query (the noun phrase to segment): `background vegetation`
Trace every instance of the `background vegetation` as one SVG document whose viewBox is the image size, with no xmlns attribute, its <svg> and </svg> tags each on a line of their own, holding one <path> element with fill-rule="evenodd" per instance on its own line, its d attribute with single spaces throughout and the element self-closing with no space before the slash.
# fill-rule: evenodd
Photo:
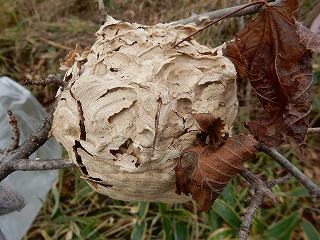
<svg viewBox="0 0 320 240">
<path fill-rule="evenodd" d="M 59 171 L 59 180 L 53 188 L 32 227 L 24 239 L 131 239 L 139 239 L 143 237 L 147 239 L 229 239 L 236 238 L 242 215 L 249 203 L 248 198 L 253 192 L 241 177 L 235 177 L 208 213 L 199 213 L 194 202 L 183 204 L 143 203 L 131 203 L 114 200 L 94 192 L 79 175 L 79 170 L 72 170 Z M 52 73 L 64 76 L 58 68 L 65 55 L 78 44 L 82 49 L 93 44 L 95 38 L 94 33 L 99 27 L 101 23 L 97 2 L 90 0 L 0 0 L 0 73 L 21 82 L 27 79 L 41 79 Z M 320 214 L 319 205 L 312 205 L 307 192 L 296 180 L 292 179 L 272 188 L 278 199 L 277 205 L 266 199 L 263 205 L 257 212 L 250 235 L 252 239 L 320 239 Z M 114 0 L 104 1 L 111 15 L 120 20 L 150 24 L 161 22 L 168 22 L 188 17 L 191 12 L 202 13 L 247 2 L 243 0 L 178 0 L 174 1 L 166 0 Z M 279 150 L 316 183 L 320 184 L 320 134 L 309 135 L 305 148 L 305 156 L 300 155 L 290 145 L 283 145 Z M 206 30 L 197 36 L 198 40 L 204 44 L 215 46 L 233 38 L 235 34 L 251 16 L 226 20 Z M 242 124 L 254 117 L 258 111 L 258 100 L 251 92 L 245 81 L 239 81 L 239 95 L 240 109 L 235 128 L 235 132 L 246 132 Z M 264 180 L 271 180 L 284 175 L 284 170 L 263 153 L 255 161 L 245 164 L 250 170 Z M 310 126 L 320 128 L 320 56 L 315 54 L 313 93 L 313 106 Z M 300 18 L 308 27 L 320 10 L 319 0 L 306 0 L 302 2 Z M 50 108 L 54 100 L 56 87 L 30 87 L 30 89 L 45 107 Z"/>
</svg>

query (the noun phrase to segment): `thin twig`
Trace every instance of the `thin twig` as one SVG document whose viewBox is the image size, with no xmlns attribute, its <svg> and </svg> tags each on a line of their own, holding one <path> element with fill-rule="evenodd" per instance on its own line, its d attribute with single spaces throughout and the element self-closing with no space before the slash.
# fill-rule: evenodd
<svg viewBox="0 0 320 240">
<path fill-rule="evenodd" d="M 198 26 L 202 26 L 210 22 L 220 18 L 229 14 L 246 5 L 239 5 L 241 6 L 236 6 L 228 8 L 218 10 L 198 15 L 194 14 L 191 17 L 170 23 L 172 25 L 185 25 L 189 24 L 194 23 Z M 254 5 L 256 6 L 251 6 L 240 11 L 232 15 L 231 17 L 236 17 L 248 15 L 251 15 L 255 13 L 259 12 L 262 6 L 260 5 Z M 285 0 L 266 0 L 266 2 L 275 2 L 270 4 L 271 6 L 274 5 L 278 4 L 284 1 Z"/>
<path fill-rule="evenodd" d="M 241 171 L 241 176 L 246 179 L 246 181 L 250 183 L 254 188 L 259 189 L 263 192 L 265 196 L 266 196 L 274 203 L 276 203 L 276 198 L 272 191 L 271 190 L 269 185 L 265 182 L 258 178 L 248 170 L 244 168 L 242 172 Z"/>
<path fill-rule="evenodd" d="M 320 127 L 316 127 L 318 128 L 308 128 L 307 133 L 320 133 Z"/>
<path fill-rule="evenodd" d="M 9 152 L 17 148 L 18 148 L 20 139 L 20 132 L 15 115 L 13 113 L 10 109 L 7 109 L 7 113 L 9 117 L 9 124 L 11 125 L 12 129 L 13 136 L 12 138 L 12 142 L 10 146 L 6 151 L 7 152 Z"/>
<path fill-rule="evenodd" d="M 50 74 L 47 78 L 38 80 L 31 80 L 29 79 L 25 80 L 24 85 L 32 85 L 45 86 L 49 84 L 60 85 L 58 86 L 64 87 L 68 84 L 59 77 L 53 74 Z"/>
<path fill-rule="evenodd" d="M 292 176 L 288 175 L 286 176 L 269 182 L 265 182 L 259 179 L 248 170 L 244 169 L 241 173 L 241 176 L 249 182 L 255 189 L 255 193 L 251 200 L 250 204 L 246 211 L 244 219 L 241 224 L 240 227 L 238 235 L 238 239 L 241 240 L 245 240 L 248 238 L 250 230 L 254 217 L 255 214 L 259 207 L 263 202 L 264 197 L 267 197 L 271 199 L 274 203 L 276 202 L 276 198 L 274 194 L 272 193 L 271 188 L 275 185 L 283 182 L 290 178 Z"/>
<path fill-rule="evenodd" d="M 263 200 L 263 193 L 261 190 L 257 190 L 255 194 L 255 195 L 251 201 L 249 206 L 245 214 L 245 217 L 240 226 L 240 228 L 238 234 L 238 239 L 241 240 L 245 240 L 248 238 L 250 230 L 254 217 L 254 216 L 258 209 L 261 204 L 262 204 Z"/>
<path fill-rule="evenodd" d="M 278 178 L 278 179 L 267 182 L 267 185 L 271 188 L 276 185 L 284 182 L 287 180 L 292 178 L 292 175 L 288 174 L 283 177 Z"/>
<path fill-rule="evenodd" d="M 99 12 L 103 18 L 103 21 L 106 22 L 108 14 L 107 16 L 107 14 L 105 5 L 103 0 L 97 0 L 99 5 Z"/>
<path fill-rule="evenodd" d="M 274 149 L 266 147 L 261 144 L 257 146 L 257 150 L 264 152 L 270 156 L 278 163 L 294 176 L 302 185 L 306 187 L 306 188 L 309 192 L 313 200 L 315 198 L 320 198 L 320 187 L 318 186 L 311 180 L 305 175 L 287 159 L 279 153 Z"/>
<path fill-rule="evenodd" d="M 234 15 L 235 13 L 239 12 L 243 11 L 242 10 L 254 5 L 261 5 L 263 4 L 265 5 L 268 4 L 264 1 L 257 1 L 252 3 L 251 3 L 238 7 L 236 10 L 225 15 L 212 22 L 210 22 L 206 25 L 188 36 L 184 38 L 180 41 L 177 43 L 173 45 L 173 49 L 174 48 L 183 42 L 189 39 L 190 39 L 197 34 L 205 29 L 218 22 L 224 19 Z"/>
<path fill-rule="evenodd" d="M 14 161 L 10 162 L 9 166 L 15 171 L 41 171 L 46 170 L 63 169 L 72 168 L 76 167 L 76 165 L 66 158 L 62 158 L 58 159 L 38 159 L 34 160 L 28 159 L 17 159 Z"/>
</svg>

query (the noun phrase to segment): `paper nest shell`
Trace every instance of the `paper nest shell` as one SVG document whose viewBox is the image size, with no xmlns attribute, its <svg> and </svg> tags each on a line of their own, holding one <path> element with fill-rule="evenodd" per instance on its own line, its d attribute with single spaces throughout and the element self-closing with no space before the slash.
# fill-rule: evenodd
<svg viewBox="0 0 320 240">
<path fill-rule="evenodd" d="M 232 63 L 222 55 L 222 47 L 213 49 L 202 45 L 193 40 L 184 41 L 173 49 L 173 45 L 197 30 L 194 26 L 172 26 L 168 24 L 161 24 L 150 26 L 120 22 L 109 17 L 107 21 L 97 32 L 97 40 L 90 49 L 81 54 L 78 50 L 73 54 L 68 66 L 72 64 L 64 78 L 68 85 L 58 96 L 58 104 L 54 114 L 52 133 L 54 137 L 64 145 L 72 161 L 80 167 L 83 176 L 93 189 L 112 198 L 129 201 L 145 201 L 182 202 L 190 200 L 190 196 L 178 195 L 176 191 L 174 167 L 182 150 L 193 145 L 200 130 L 192 114 L 208 113 L 220 118 L 226 123 L 224 132 L 229 134 L 238 108 L 236 93 L 236 72 Z"/>
</svg>

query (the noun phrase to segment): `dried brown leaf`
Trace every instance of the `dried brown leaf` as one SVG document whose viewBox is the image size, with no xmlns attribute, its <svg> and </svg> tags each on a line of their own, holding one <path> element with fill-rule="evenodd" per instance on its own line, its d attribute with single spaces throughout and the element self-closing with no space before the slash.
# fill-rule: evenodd
<svg viewBox="0 0 320 240">
<path fill-rule="evenodd" d="M 212 114 L 208 113 L 203 113 L 199 114 L 194 114 L 193 116 L 202 131 L 208 135 L 210 140 L 209 144 L 217 146 L 219 146 L 227 137 L 222 134 L 225 125 L 221 118 L 215 118 Z"/>
<path fill-rule="evenodd" d="M 242 171 L 243 166 L 243 162 L 250 160 L 254 157 L 256 151 L 254 147 L 257 142 L 251 137 L 242 135 L 240 136 L 236 136 L 229 139 L 218 149 L 214 146 L 210 145 L 193 147 L 183 153 L 175 169 L 176 175 L 176 179 L 177 193 L 191 194 L 198 204 L 200 211 L 208 211 L 216 199 L 221 193 L 233 176 Z M 196 167 L 194 168 L 192 176 L 188 176 L 186 169 L 183 169 L 182 164 L 183 158 L 185 153 L 193 153 L 197 155 L 198 161 Z"/>
<path fill-rule="evenodd" d="M 260 13 L 254 21 L 247 24 L 244 29 L 239 32 L 235 41 L 227 44 L 226 54 L 235 65 L 237 65 L 238 75 L 242 77 L 246 76 L 245 71 L 246 71 L 252 86 L 264 108 L 264 112 L 256 120 L 249 123 L 248 127 L 251 133 L 260 141 L 268 146 L 276 146 L 280 144 L 285 140 L 290 143 L 300 146 L 304 143 L 308 126 L 308 116 L 311 108 L 310 89 L 312 77 L 311 52 L 319 47 L 319 37 L 311 32 L 295 19 L 296 12 L 300 3 L 296 0 L 288 0 L 280 5 L 268 7 Z"/>
<path fill-rule="evenodd" d="M 89 53 L 90 49 L 90 47 L 86 47 L 85 50 L 82 51 L 78 46 L 77 43 L 75 49 L 70 51 L 67 55 L 64 60 L 66 60 L 60 64 L 60 68 L 59 69 L 63 71 L 68 71 L 69 69 L 74 63 L 77 59 L 77 57 L 81 57 L 80 56 L 84 59 L 86 58 Z"/>
</svg>

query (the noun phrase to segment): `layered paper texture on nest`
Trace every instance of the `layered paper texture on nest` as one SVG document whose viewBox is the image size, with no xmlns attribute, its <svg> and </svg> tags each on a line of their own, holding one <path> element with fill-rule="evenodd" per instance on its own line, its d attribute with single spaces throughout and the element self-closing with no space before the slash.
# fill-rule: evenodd
<svg viewBox="0 0 320 240">
<path fill-rule="evenodd" d="M 185 41 L 174 48 L 174 44 L 198 30 L 192 26 L 172 26 L 168 24 L 161 24 L 150 26 L 120 22 L 108 17 L 107 23 L 103 25 L 97 33 L 97 40 L 91 48 L 83 52 L 77 51 L 72 52 L 63 66 L 67 72 L 64 78 L 68 85 L 59 95 L 58 105 L 54 113 L 53 134 L 66 148 L 72 161 L 80 167 L 83 176 L 94 190 L 116 199 L 131 201 L 147 201 L 180 202 L 190 200 L 189 196 L 176 194 L 176 190 L 174 169 L 181 151 L 194 143 L 197 135 L 200 131 L 192 114 L 208 113 L 221 118 L 226 125 L 224 131 L 229 134 L 238 108 L 236 93 L 236 72 L 232 63 L 222 55 L 222 47 L 213 49 L 202 45 L 193 40 Z"/>
</svg>

